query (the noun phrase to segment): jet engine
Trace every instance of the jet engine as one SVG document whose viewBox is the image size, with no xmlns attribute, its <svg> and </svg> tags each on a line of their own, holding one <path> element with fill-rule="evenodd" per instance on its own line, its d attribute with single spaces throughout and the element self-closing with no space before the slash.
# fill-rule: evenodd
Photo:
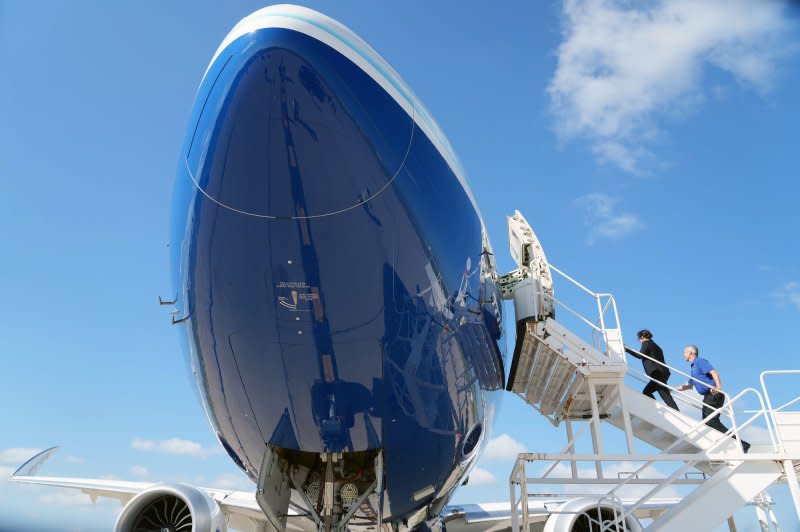
<svg viewBox="0 0 800 532">
<path fill-rule="evenodd" d="M 172 532 L 226 532 L 226 524 L 224 515 L 216 501 L 199 489 L 183 484 L 165 484 L 156 486 L 142 492 L 129 501 L 122 510 L 115 524 L 115 532 L 160 532 L 166 530 Z"/>
<path fill-rule="evenodd" d="M 610 501 L 601 503 L 598 507 L 597 499 L 585 498 L 581 498 L 568 501 L 559 507 L 557 511 L 549 515 L 542 532 L 588 532 L 602 529 L 599 523 L 611 524 L 609 531 L 641 532 L 642 528 L 637 519 L 632 516 L 625 517 L 624 523 L 613 524 L 622 514 L 622 508 Z"/>
</svg>

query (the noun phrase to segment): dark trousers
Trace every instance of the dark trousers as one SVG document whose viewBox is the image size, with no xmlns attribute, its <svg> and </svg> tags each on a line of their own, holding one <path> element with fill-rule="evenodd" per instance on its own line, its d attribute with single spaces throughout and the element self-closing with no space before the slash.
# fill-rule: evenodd
<svg viewBox="0 0 800 532">
<path fill-rule="evenodd" d="M 657 391 L 665 404 L 676 410 L 680 410 L 672 397 L 669 389 L 664 384 L 668 381 L 669 374 L 662 371 L 656 371 L 649 374 L 648 375 L 651 379 L 642 391 L 643 394 L 651 398 L 655 399 L 653 393 Z"/>
<path fill-rule="evenodd" d="M 709 391 L 709 392 L 703 395 L 702 417 L 705 419 L 714 411 L 720 408 L 724 405 L 725 397 L 723 393 L 714 394 Z M 720 421 L 720 414 L 719 412 L 705 422 L 707 425 L 723 433 L 728 433 L 728 428 Z M 741 440 L 742 445 L 745 452 L 749 449 L 750 444 L 744 440 Z M 732 434 L 731 436 L 735 438 Z"/>
</svg>

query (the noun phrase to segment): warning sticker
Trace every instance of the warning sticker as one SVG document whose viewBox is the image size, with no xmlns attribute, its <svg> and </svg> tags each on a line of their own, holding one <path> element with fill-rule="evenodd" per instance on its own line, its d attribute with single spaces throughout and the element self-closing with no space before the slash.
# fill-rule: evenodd
<svg viewBox="0 0 800 532">
<path fill-rule="evenodd" d="M 310 287 L 306 282 L 281 282 L 276 287 L 281 294 L 278 297 L 278 301 L 281 306 L 292 312 L 310 312 L 312 308 L 319 300 L 319 293 L 317 289 Z"/>
</svg>

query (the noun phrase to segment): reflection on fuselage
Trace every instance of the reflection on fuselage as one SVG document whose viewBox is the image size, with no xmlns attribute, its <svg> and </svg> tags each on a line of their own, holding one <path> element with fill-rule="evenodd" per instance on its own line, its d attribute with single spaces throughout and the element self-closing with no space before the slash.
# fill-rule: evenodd
<svg viewBox="0 0 800 532">
<path fill-rule="evenodd" d="M 487 241 L 478 214 L 452 169 L 406 111 L 371 77 L 330 46 L 296 31 L 268 27 L 234 40 L 210 67 L 199 91 L 175 188 L 173 267 L 189 336 L 189 351 L 210 420 L 231 457 L 255 480 L 267 445 L 304 464 L 316 453 L 350 453 L 354 477 L 368 483 L 373 465 L 359 453 L 384 452 L 388 516 L 402 516 L 430 504 L 443 504 L 476 457 L 474 449 L 492 415 L 489 392 L 503 389 L 503 365 L 498 349 L 499 305 L 485 262 Z M 318 462 L 307 462 L 314 476 Z"/>
</svg>

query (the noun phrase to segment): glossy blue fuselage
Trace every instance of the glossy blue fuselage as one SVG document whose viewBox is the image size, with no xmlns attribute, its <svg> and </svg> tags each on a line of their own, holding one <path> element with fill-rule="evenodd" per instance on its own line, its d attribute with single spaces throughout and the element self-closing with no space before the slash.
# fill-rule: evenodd
<svg viewBox="0 0 800 532">
<path fill-rule="evenodd" d="M 453 169 L 411 116 L 368 74 L 336 50 L 302 32 L 270 27 L 238 37 L 211 63 L 197 95 L 176 179 L 172 235 L 173 269 L 179 308 L 193 370 L 212 425 L 232 458 L 256 480 L 266 445 L 314 453 L 383 450 L 386 492 L 392 517 L 399 518 L 427 505 L 445 503 L 475 460 L 492 418 L 494 396 L 504 387 L 503 361 L 497 344 L 500 333 L 498 301 L 491 278 L 487 242 L 480 217 Z"/>
</svg>

